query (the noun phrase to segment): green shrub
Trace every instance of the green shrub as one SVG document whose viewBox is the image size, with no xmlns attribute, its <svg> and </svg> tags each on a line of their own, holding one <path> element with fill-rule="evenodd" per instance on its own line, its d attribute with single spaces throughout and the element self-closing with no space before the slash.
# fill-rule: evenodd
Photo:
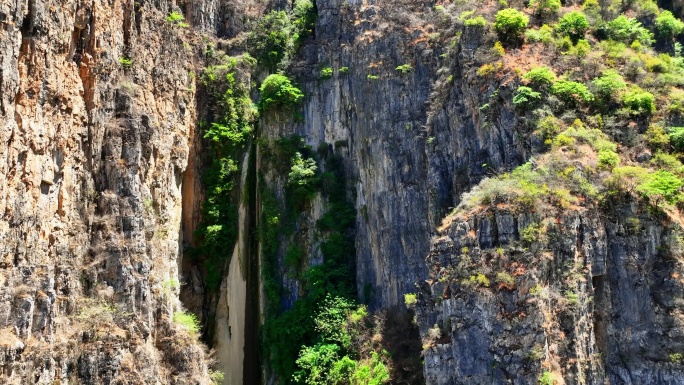
<svg viewBox="0 0 684 385">
<path fill-rule="evenodd" d="M 561 7 L 561 0 L 531 0 L 529 6 L 533 9 L 536 16 L 542 19 L 550 18 L 557 15 Z"/>
<path fill-rule="evenodd" d="M 583 59 L 588 55 L 591 50 L 591 47 L 589 43 L 586 39 L 580 39 L 571 47 L 570 47 L 566 54 L 568 54 L 575 57 L 579 59 Z"/>
<path fill-rule="evenodd" d="M 167 16 L 166 21 L 172 23 L 177 23 L 181 22 L 185 20 L 184 17 L 181 13 L 174 11 Z"/>
<path fill-rule="evenodd" d="M 282 11 L 271 11 L 255 23 L 245 41 L 245 45 L 249 53 L 258 60 L 259 63 L 267 68 L 271 71 L 274 71 L 279 63 L 283 60 L 292 48 L 292 26 L 289 18 L 286 12 Z"/>
<path fill-rule="evenodd" d="M 515 284 L 515 278 L 508 273 L 506 272 L 498 272 L 496 276 L 496 282 L 500 284 L 503 284 L 509 286 L 514 286 Z"/>
<path fill-rule="evenodd" d="M 191 336 L 196 336 L 200 329 L 200 324 L 195 314 L 188 312 L 181 311 L 173 313 L 173 322 L 181 326 L 186 329 Z"/>
<path fill-rule="evenodd" d="M 413 69 L 413 67 L 409 64 L 404 64 L 399 66 L 398 66 L 394 69 L 404 74 L 411 72 Z"/>
<path fill-rule="evenodd" d="M 521 12 L 513 8 L 509 8 L 498 11 L 496 15 L 494 26 L 500 41 L 510 44 L 518 44 L 522 39 L 523 34 L 529 22 L 529 18 Z"/>
<path fill-rule="evenodd" d="M 525 244 L 530 245 L 535 242 L 539 241 L 540 235 L 541 237 L 542 230 L 541 226 L 537 223 L 532 223 L 526 227 L 521 231 L 520 236 L 521 239 Z"/>
<path fill-rule="evenodd" d="M 321 70 L 320 79 L 327 79 L 331 78 L 333 73 L 333 69 L 330 67 L 325 67 Z"/>
<path fill-rule="evenodd" d="M 295 32 L 293 38 L 295 48 L 301 45 L 303 39 L 313 35 L 313 31 L 317 17 L 314 5 L 311 0 L 295 0 L 293 8 L 293 18 L 292 25 L 294 26 Z"/>
<path fill-rule="evenodd" d="M 554 385 L 555 383 L 555 379 L 551 372 L 546 371 L 542 373 L 542 374 L 539 378 L 539 385 Z"/>
<path fill-rule="evenodd" d="M 480 273 L 478 273 L 478 274 L 470 276 L 469 281 L 472 284 L 476 284 L 480 286 L 489 287 L 490 285 L 490 280 L 484 275 Z"/>
<path fill-rule="evenodd" d="M 538 89 L 544 89 L 551 86 L 556 80 L 556 74 L 549 68 L 545 66 L 542 67 L 534 68 L 529 71 L 523 76 L 523 80 L 527 81 Z"/>
<path fill-rule="evenodd" d="M 621 75 L 616 70 L 605 70 L 602 75 L 592 80 L 592 84 L 596 91 L 596 95 L 604 101 L 608 101 L 614 99 L 620 91 L 626 89 L 626 83 Z"/>
<path fill-rule="evenodd" d="M 618 154 L 610 150 L 605 149 L 599 151 L 598 156 L 598 163 L 599 167 L 607 169 L 611 169 L 615 167 L 619 164 L 620 160 Z"/>
<path fill-rule="evenodd" d="M 538 29 L 529 29 L 525 31 L 525 36 L 528 42 L 541 42 L 547 44 L 553 42 L 553 29 L 545 23 Z"/>
<path fill-rule="evenodd" d="M 561 132 L 561 122 L 557 118 L 552 115 L 549 115 L 539 120 L 537 123 L 535 132 L 537 132 L 546 145 L 550 144 L 557 134 Z"/>
<path fill-rule="evenodd" d="M 299 104 L 303 97 L 304 96 L 300 89 L 291 84 L 290 79 L 283 75 L 279 74 L 272 74 L 266 78 L 260 88 L 261 96 L 259 103 L 259 107 L 263 112 L 273 108 L 282 109 L 292 108 Z"/>
<path fill-rule="evenodd" d="M 496 41 L 492 49 L 495 54 L 500 57 L 503 57 L 505 54 L 505 50 L 503 46 L 500 41 Z"/>
<path fill-rule="evenodd" d="M 464 25 L 468 27 L 484 27 L 488 24 L 486 20 L 483 16 L 479 15 L 473 18 L 466 18 L 464 21 Z"/>
<path fill-rule="evenodd" d="M 348 73 L 349 69 L 349 67 L 345 66 L 341 67 L 340 66 L 339 72 L 340 74 L 344 74 Z"/>
<path fill-rule="evenodd" d="M 668 131 L 669 143 L 678 151 L 684 151 L 684 127 L 670 127 Z"/>
<path fill-rule="evenodd" d="M 577 11 L 573 11 L 564 15 L 559 19 L 557 29 L 562 35 L 569 36 L 575 44 L 578 40 L 584 37 L 584 35 L 589 28 L 589 24 L 584 13 Z"/>
<path fill-rule="evenodd" d="M 643 46 L 650 46 L 653 42 L 653 34 L 641 25 L 636 19 L 628 17 L 624 15 L 621 15 L 613 20 L 605 24 L 601 27 L 603 31 L 609 38 L 619 42 L 630 43 L 635 40 L 639 41 Z"/>
<path fill-rule="evenodd" d="M 516 91 L 513 101 L 514 105 L 522 108 L 526 108 L 540 101 L 541 99 L 541 93 L 533 90 L 532 88 L 524 86 L 520 86 Z"/>
<path fill-rule="evenodd" d="M 623 100 L 624 105 L 635 113 L 640 114 L 652 114 L 656 109 L 654 95 L 637 87 L 636 86 L 624 93 Z"/>
<path fill-rule="evenodd" d="M 682 33 L 684 29 L 684 23 L 673 15 L 669 10 L 663 10 L 658 16 L 655 20 L 656 28 L 659 36 L 665 39 L 671 40 L 676 36 Z"/>
<path fill-rule="evenodd" d="M 564 102 L 572 104 L 579 103 L 587 103 L 593 101 L 594 97 L 593 95 L 584 84 L 572 81 L 560 80 L 552 85 L 550 92 Z"/>
<path fill-rule="evenodd" d="M 652 151 L 665 150 L 669 149 L 670 143 L 670 137 L 661 124 L 651 124 L 647 130 L 645 134 L 646 139 Z"/>
<path fill-rule="evenodd" d="M 132 59 L 124 57 L 120 57 L 119 60 L 120 65 L 126 68 L 130 67 L 132 64 Z"/>
<path fill-rule="evenodd" d="M 671 353 L 673 354 L 669 354 L 670 361 L 673 363 L 676 363 L 684 361 L 684 355 L 680 353 Z"/>
<path fill-rule="evenodd" d="M 417 295 L 413 293 L 408 293 L 404 295 L 404 300 L 407 307 L 410 308 L 414 307 L 417 303 Z"/>
<path fill-rule="evenodd" d="M 310 158 L 303 158 L 300 152 L 296 152 L 292 162 L 291 170 L 288 176 L 288 186 L 292 188 L 296 194 L 301 195 L 303 197 L 309 197 L 315 194 L 317 181 L 316 174 L 317 169 L 316 162 Z"/>
<path fill-rule="evenodd" d="M 644 181 L 637 186 L 637 190 L 652 203 L 657 206 L 659 202 L 663 200 L 668 203 L 673 204 L 683 199 L 680 191 L 683 184 L 682 180 L 670 172 L 661 170 L 649 175 L 644 179 Z"/>
</svg>

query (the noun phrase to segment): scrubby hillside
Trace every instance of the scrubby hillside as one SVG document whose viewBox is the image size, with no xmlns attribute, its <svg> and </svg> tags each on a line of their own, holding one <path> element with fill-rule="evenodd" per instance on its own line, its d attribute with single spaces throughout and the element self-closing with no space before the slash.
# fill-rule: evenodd
<svg viewBox="0 0 684 385">
<path fill-rule="evenodd" d="M 463 37 L 476 30 L 485 36 L 483 44 L 469 54 L 474 59 L 472 71 L 496 85 L 479 111 L 486 116 L 497 105 L 509 105 L 518 119 L 514 134 L 524 138 L 531 153 L 528 162 L 512 170 L 497 170 L 461 197 L 460 202 L 439 228 L 426 261 L 430 267 L 430 279 L 420 283 L 417 298 L 409 294 L 406 302 L 416 309 L 424 349 L 427 384 L 553 383 L 560 384 L 646 383 L 675 384 L 684 382 L 682 296 L 684 292 L 682 242 L 682 190 L 681 135 L 684 68 L 680 38 L 684 23 L 652 2 L 599 2 L 588 0 L 582 4 L 541 1 L 529 4 L 498 2 L 485 7 L 462 3 L 439 6 L 434 13 L 457 24 L 453 48 L 464 55 Z"/>
</svg>

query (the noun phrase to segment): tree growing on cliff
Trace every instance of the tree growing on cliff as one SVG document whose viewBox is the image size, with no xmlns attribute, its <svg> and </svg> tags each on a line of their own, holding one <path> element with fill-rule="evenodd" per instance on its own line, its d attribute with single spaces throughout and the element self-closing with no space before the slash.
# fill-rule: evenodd
<svg viewBox="0 0 684 385">
<path fill-rule="evenodd" d="M 261 93 L 261 97 L 259 103 L 259 107 L 262 111 L 266 111 L 270 109 L 287 109 L 292 108 L 298 104 L 303 98 L 303 94 L 300 89 L 294 86 L 288 77 L 280 74 L 272 74 L 265 79 L 260 89 Z"/>
<path fill-rule="evenodd" d="M 282 11 L 272 11 L 261 19 L 254 25 L 245 42 L 247 50 L 262 65 L 272 72 L 276 69 L 278 65 L 286 56 L 292 47 L 291 32 L 292 34 L 292 26 L 289 18 L 286 12 Z"/>
</svg>

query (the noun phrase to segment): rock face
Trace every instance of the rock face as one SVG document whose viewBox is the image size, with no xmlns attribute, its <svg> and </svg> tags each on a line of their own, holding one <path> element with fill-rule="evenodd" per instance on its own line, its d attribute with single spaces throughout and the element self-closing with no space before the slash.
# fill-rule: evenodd
<svg viewBox="0 0 684 385">
<path fill-rule="evenodd" d="M 509 169 L 523 162 L 526 150 L 515 134 L 516 118 L 509 107 L 494 107 L 489 125 L 479 107 L 488 102 L 498 84 L 478 78 L 471 67 L 472 55 L 482 37 L 476 30 L 463 34 L 456 51 L 447 52 L 443 42 L 430 38 L 440 27 L 431 10 L 432 2 L 349 2 L 337 0 L 317 1 L 318 18 L 315 41 L 302 47 L 302 60 L 291 65 L 296 78 L 301 81 L 306 95 L 303 123 L 281 126 L 270 123 L 264 130 L 275 137 L 300 134 L 315 148 L 322 142 L 328 143 L 344 156 L 358 213 L 356 226 L 357 280 L 359 295 L 376 308 L 401 304 L 405 293 L 415 291 L 414 284 L 425 276 L 424 256 L 436 223 L 457 201 L 460 194 L 477 181 L 489 170 Z M 326 66 L 333 68 L 333 78 L 321 80 L 320 69 Z M 395 68 L 404 64 L 411 66 L 406 72 Z M 498 88 L 502 94 L 510 91 L 505 85 Z"/>
<path fill-rule="evenodd" d="M 434 241 L 427 261 L 431 271 L 430 279 L 422 283 L 417 315 L 425 350 L 425 375 L 427 384 L 450 384 L 535 383 L 540 372 L 545 371 L 561 383 L 586 384 L 642 384 L 646 383 L 681 384 L 684 380 L 683 367 L 670 359 L 670 354 L 681 351 L 684 343 L 684 318 L 681 312 L 684 287 L 681 244 L 676 226 L 654 219 L 635 204 L 626 203 L 607 214 L 580 210 L 540 214 L 518 214 L 496 209 L 466 218 L 451 218 Z M 541 230 L 530 237 L 530 228 Z"/>
<path fill-rule="evenodd" d="M 171 321 L 174 313 L 181 309 L 177 297 L 178 262 L 180 249 L 181 181 L 188 157 L 188 135 L 192 133 L 196 119 L 193 91 L 191 33 L 165 20 L 173 4 L 165 1 L 0 1 L 0 105 L 1 127 L 0 196 L 0 348 L 0 382 L 8 384 L 98 383 L 196 384 L 208 382 L 204 349 L 185 329 Z"/>
</svg>

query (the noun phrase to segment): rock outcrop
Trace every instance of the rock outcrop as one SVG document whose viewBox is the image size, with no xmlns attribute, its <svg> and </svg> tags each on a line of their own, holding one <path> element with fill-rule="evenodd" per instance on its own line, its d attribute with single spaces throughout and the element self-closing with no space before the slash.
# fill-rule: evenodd
<svg viewBox="0 0 684 385">
<path fill-rule="evenodd" d="M 99 383 L 195 384 L 208 382 L 204 348 L 188 331 L 171 320 L 181 309 L 177 296 L 178 266 L 181 247 L 181 180 L 187 164 L 189 135 L 194 131 L 195 113 L 193 66 L 195 53 L 204 51 L 193 32 L 165 20 L 173 5 L 165 1 L 31 1 L 0 1 L 0 114 L 2 123 L 0 207 L 0 322 L 1 336 L 0 382 L 8 384 Z"/>
<path fill-rule="evenodd" d="M 546 372 L 559 383 L 592 384 L 614 383 L 619 384 L 681 384 L 684 378 L 681 365 L 671 359 L 684 345 L 684 318 L 681 313 L 684 286 L 680 226 L 673 222 L 655 218 L 636 203 L 626 202 L 607 212 L 580 209 L 519 215 L 506 209 L 492 209 L 471 216 L 447 219 L 426 260 L 430 269 L 430 278 L 422 283 L 416 312 L 424 345 L 426 384 L 449 384 L 534 383 L 541 372 Z"/>
</svg>

